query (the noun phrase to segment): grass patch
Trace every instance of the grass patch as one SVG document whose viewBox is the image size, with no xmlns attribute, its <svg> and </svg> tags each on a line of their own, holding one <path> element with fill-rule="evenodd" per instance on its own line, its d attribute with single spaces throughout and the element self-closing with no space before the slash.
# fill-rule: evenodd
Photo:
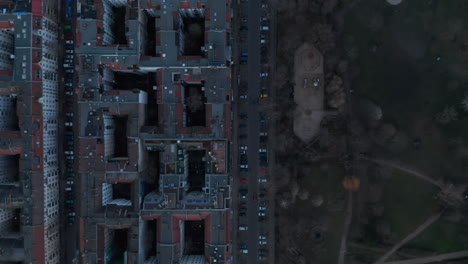
<svg viewBox="0 0 468 264">
<path fill-rule="evenodd" d="M 384 183 L 384 192 L 383 201 L 385 209 L 384 218 L 391 226 L 393 240 L 398 241 L 404 238 L 413 230 L 427 219 L 433 212 L 436 206 L 433 198 L 439 189 L 434 186 L 407 174 L 398 172 L 396 173 Z"/>
<path fill-rule="evenodd" d="M 444 220 L 440 220 L 435 223 L 407 246 L 433 251 L 439 253 L 447 253 L 456 251 L 467 250 L 468 240 L 468 229 L 464 226 L 460 224 L 455 224 Z"/>
<path fill-rule="evenodd" d="M 309 191 L 310 195 L 320 194 L 324 197 L 324 202 L 320 208 L 314 208 L 309 201 L 305 201 L 297 200 L 295 206 L 295 215 L 308 216 L 316 216 L 323 217 L 326 226 L 326 230 L 324 244 L 322 250 L 315 254 L 313 259 L 318 263 L 333 263 L 337 261 L 338 252 L 340 247 L 341 237 L 344 225 L 345 214 L 344 210 L 334 211 L 327 210 L 327 205 L 328 201 L 339 197 L 344 193 L 342 185 L 342 180 L 344 176 L 344 172 L 343 167 L 333 163 L 328 163 L 327 166 L 320 168 L 320 164 L 315 164 L 305 176 L 299 181 L 299 185 Z M 308 241 L 303 241 L 304 254 L 307 253 L 307 245 Z"/>
</svg>

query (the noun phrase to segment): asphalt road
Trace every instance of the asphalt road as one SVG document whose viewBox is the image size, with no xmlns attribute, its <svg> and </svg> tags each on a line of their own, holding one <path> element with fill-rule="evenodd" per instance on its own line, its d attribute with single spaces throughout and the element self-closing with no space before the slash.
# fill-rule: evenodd
<svg viewBox="0 0 468 264">
<path fill-rule="evenodd" d="M 261 4 L 259 0 L 251 0 L 246 3 L 241 3 L 239 13 L 241 22 L 239 26 L 247 26 L 247 32 L 241 30 L 241 37 L 245 37 L 244 41 L 240 41 L 240 52 L 248 52 L 248 65 L 240 65 L 240 82 L 247 84 L 247 99 L 238 99 L 236 118 L 241 114 L 245 114 L 249 117 L 246 119 L 238 119 L 238 124 L 248 125 L 245 129 L 237 126 L 238 134 L 247 135 L 247 139 L 239 139 L 237 149 L 239 145 L 245 145 L 248 147 L 247 154 L 249 171 L 240 173 L 240 178 L 247 178 L 248 182 L 240 184 L 240 188 L 248 188 L 248 195 L 246 199 L 239 199 L 239 202 L 243 202 L 247 203 L 247 216 L 237 218 L 240 225 L 248 225 L 248 231 L 240 231 L 238 239 L 239 244 L 247 244 L 248 254 L 239 258 L 239 263 L 259 263 L 258 255 L 259 245 L 259 234 L 264 235 L 262 225 L 259 221 L 258 211 L 260 196 L 258 179 L 260 174 L 259 157 L 259 150 L 260 144 L 259 139 L 260 127 L 259 102 L 259 97 L 261 89 L 261 77 L 259 77 L 261 72 L 260 56 L 260 17 L 265 14 L 265 10 L 261 10 Z M 233 195 L 238 195 L 237 189 Z M 254 195 L 258 198 L 254 201 Z"/>
</svg>

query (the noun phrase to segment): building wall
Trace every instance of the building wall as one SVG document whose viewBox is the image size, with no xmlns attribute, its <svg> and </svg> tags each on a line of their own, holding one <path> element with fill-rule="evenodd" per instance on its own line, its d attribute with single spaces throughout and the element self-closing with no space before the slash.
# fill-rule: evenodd
<svg viewBox="0 0 468 264">
<path fill-rule="evenodd" d="M 9 29 L 0 29 L 0 70 L 12 70 L 13 68 L 13 64 L 14 60 L 10 57 L 15 54 L 14 53 L 15 44 L 14 37 L 14 33 L 11 29 L 7 28 Z"/>
<path fill-rule="evenodd" d="M 105 206 L 112 201 L 113 194 L 112 189 L 112 184 L 106 183 L 102 183 L 102 205 Z"/>
<path fill-rule="evenodd" d="M 0 234 L 7 233 L 9 230 L 11 226 L 11 221 L 10 221 L 14 214 L 13 209 L 7 208 L 0 208 Z"/>
<path fill-rule="evenodd" d="M 41 60 L 39 64 L 41 68 L 42 88 L 42 97 L 40 102 L 42 105 L 43 129 L 43 147 L 44 163 L 43 167 L 44 183 L 44 206 L 44 225 L 45 243 L 44 248 L 45 258 L 48 263 L 59 263 L 59 231 L 58 227 L 59 217 L 59 203 L 58 178 L 59 172 L 57 150 L 58 146 L 57 142 L 58 120 L 58 82 L 56 73 L 58 70 L 58 40 L 57 25 L 52 21 L 46 18 L 42 18 L 42 29 L 37 30 L 42 39 Z"/>
<path fill-rule="evenodd" d="M 104 155 L 107 159 L 114 156 L 114 121 L 112 115 L 103 114 L 104 132 Z"/>
<path fill-rule="evenodd" d="M 16 172 L 17 174 L 18 172 L 18 168 L 14 168 L 14 164 L 15 164 L 14 160 L 14 156 L 10 155 L 0 155 L 0 184 L 11 183 L 13 182 L 13 178 Z"/>
<path fill-rule="evenodd" d="M 16 129 L 18 120 L 15 105 L 15 98 L 9 95 L 0 95 L 0 131 L 11 131 Z M 1 61 L 0 63 L 0 70 L 1 68 Z"/>
</svg>

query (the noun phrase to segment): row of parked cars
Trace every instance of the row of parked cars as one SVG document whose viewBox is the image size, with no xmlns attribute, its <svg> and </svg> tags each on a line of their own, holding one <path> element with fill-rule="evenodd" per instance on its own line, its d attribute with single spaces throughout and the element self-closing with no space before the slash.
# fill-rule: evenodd
<svg viewBox="0 0 468 264">
<path fill-rule="evenodd" d="M 265 223 L 268 215 L 268 203 L 267 196 L 268 190 L 264 184 L 268 182 L 267 172 L 268 160 L 268 149 L 267 145 L 268 137 L 268 124 L 266 116 L 261 113 L 259 119 L 260 127 L 260 131 L 258 135 L 247 134 L 249 114 L 241 110 L 245 107 L 241 106 L 239 116 L 239 128 L 238 139 L 240 176 L 238 214 L 239 218 L 239 223 L 238 228 L 241 235 L 239 238 L 243 239 L 246 235 L 253 238 L 258 237 L 258 242 L 259 248 L 257 253 L 254 248 L 250 254 L 254 254 L 258 253 L 258 260 L 263 262 L 267 260 L 268 254 L 268 240 L 266 227 Z M 249 100 L 249 104 L 255 104 L 260 102 L 269 96 L 268 92 L 269 70 L 268 66 L 269 56 L 270 28 L 267 8 L 268 4 L 263 0 L 260 7 L 260 16 L 251 17 L 247 16 L 247 11 L 251 6 L 248 0 L 241 0 L 241 6 L 240 29 L 240 74 L 238 78 L 238 97 L 241 103 Z M 253 158 L 258 159 L 260 167 L 258 171 L 253 172 L 254 180 L 259 182 L 259 188 L 255 187 L 254 193 L 249 193 L 249 189 L 247 185 L 249 178 L 246 172 L 250 169 L 248 160 Z M 249 70 L 258 66 L 260 70 L 257 76 L 260 85 L 255 84 L 255 93 L 249 92 L 249 86 L 246 79 Z M 259 230 L 249 230 L 246 219 L 248 213 L 255 217 L 258 217 L 258 221 L 262 223 Z M 257 36 L 254 40 L 248 38 L 248 22 L 258 28 L 259 23 L 259 39 Z M 252 149 L 253 146 L 247 144 L 248 137 L 258 137 L 259 141 L 258 152 L 256 147 Z M 249 250 L 247 244 L 240 240 L 239 249 L 241 254 L 248 254 Z M 249 59 L 249 56 L 260 57 L 260 61 Z M 253 55 L 248 53 L 248 41 L 250 46 L 250 52 L 256 52 Z M 252 44 L 256 50 L 251 50 Z M 254 210 L 249 210 L 248 206 L 252 209 L 252 205 Z M 248 69 L 244 66 L 249 64 Z M 259 177 L 255 176 L 258 173 Z"/>
<path fill-rule="evenodd" d="M 65 138 L 64 153 L 66 165 L 65 176 L 66 174 L 65 198 L 67 221 L 68 225 L 74 225 L 76 215 L 75 208 L 75 198 L 74 196 L 75 192 L 74 188 L 75 178 L 74 163 L 75 159 L 74 152 L 74 132 L 73 128 L 74 110 L 74 100 L 73 102 L 74 88 L 75 59 L 74 52 L 74 37 L 71 22 L 68 22 L 64 27 L 64 34 L 63 39 L 65 46 L 65 53 L 63 58 L 64 78 L 63 84 L 65 97 L 63 113 L 64 111 Z"/>
</svg>

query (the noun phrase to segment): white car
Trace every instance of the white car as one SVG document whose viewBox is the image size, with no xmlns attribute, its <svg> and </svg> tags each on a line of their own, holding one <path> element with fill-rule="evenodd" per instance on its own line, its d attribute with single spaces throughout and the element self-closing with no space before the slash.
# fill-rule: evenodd
<svg viewBox="0 0 468 264">
<path fill-rule="evenodd" d="M 66 40 L 66 44 L 72 44 L 75 42 L 72 40 Z"/>
<path fill-rule="evenodd" d="M 258 214 L 258 216 L 266 216 L 265 212 L 260 211 Z"/>
<path fill-rule="evenodd" d="M 74 183 L 74 181 L 67 181 L 67 185 L 73 185 Z"/>
<path fill-rule="evenodd" d="M 74 115 L 74 113 L 65 113 L 66 117 L 67 116 L 73 117 Z"/>
<path fill-rule="evenodd" d="M 246 95 L 242 95 L 238 97 L 241 99 L 246 99 L 249 97 Z"/>
<path fill-rule="evenodd" d="M 75 153 L 72 151 L 64 151 L 64 154 L 67 155 L 72 155 Z"/>
<path fill-rule="evenodd" d="M 265 240 L 260 240 L 259 243 L 259 245 L 266 245 L 267 243 L 267 241 Z"/>
<path fill-rule="evenodd" d="M 238 147 L 240 148 L 238 149 L 242 150 L 246 150 L 249 148 L 245 145 L 242 145 Z"/>
<path fill-rule="evenodd" d="M 258 182 L 263 183 L 265 183 L 269 181 L 265 178 L 260 178 L 259 177 Z"/>
<path fill-rule="evenodd" d="M 65 122 L 65 126 L 67 126 L 72 127 L 73 125 L 73 123 L 71 122 Z"/>
<path fill-rule="evenodd" d="M 266 73 L 260 73 L 260 77 L 267 77 L 268 75 L 268 73 L 264 72 Z"/>
<path fill-rule="evenodd" d="M 247 169 L 248 167 L 248 165 L 242 165 L 241 163 L 240 168 Z"/>
<path fill-rule="evenodd" d="M 267 152 L 267 149 L 263 148 L 260 148 L 259 151 L 259 153 L 263 152 Z"/>
<path fill-rule="evenodd" d="M 260 42 L 262 44 L 266 44 L 267 41 L 265 39 L 261 39 Z"/>
<path fill-rule="evenodd" d="M 248 230 L 248 226 L 244 225 L 239 225 L 239 229 L 240 231 L 244 231 Z"/>
<path fill-rule="evenodd" d="M 77 214 L 74 212 L 69 212 L 68 215 L 70 216 L 74 216 Z"/>
<path fill-rule="evenodd" d="M 259 240 L 266 240 L 267 239 L 266 236 L 264 236 L 260 235 L 259 238 Z"/>
<path fill-rule="evenodd" d="M 261 132 L 260 131 L 259 136 L 266 136 L 269 134 L 266 132 Z"/>
<path fill-rule="evenodd" d="M 73 92 L 68 91 L 66 92 L 64 93 L 69 96 L 73 96 Z"/>
<path fill-rule="evenodd" d="M 262 211 L 266 210 L 266 207 L 259 206 L 259 210 L 263 210 Z"/>
<path fill-rule="evenodd" d="M 260 21 L 268 21 L 268 18 L 266 17 L 260 17 Z"/>
<path fill-rule="evenodd" d="M 246 249 L 241 249 L 240 252 L 244 254 L 247 254 L 248 252 L 248 250 Z"/>
<path fill-rule="evenodd" d="M 65 58 L 70 59 L 74 59 L 74 55 L 68 55 L 70 54 L 66 55 L 65 54 Z"/>
</svg>

